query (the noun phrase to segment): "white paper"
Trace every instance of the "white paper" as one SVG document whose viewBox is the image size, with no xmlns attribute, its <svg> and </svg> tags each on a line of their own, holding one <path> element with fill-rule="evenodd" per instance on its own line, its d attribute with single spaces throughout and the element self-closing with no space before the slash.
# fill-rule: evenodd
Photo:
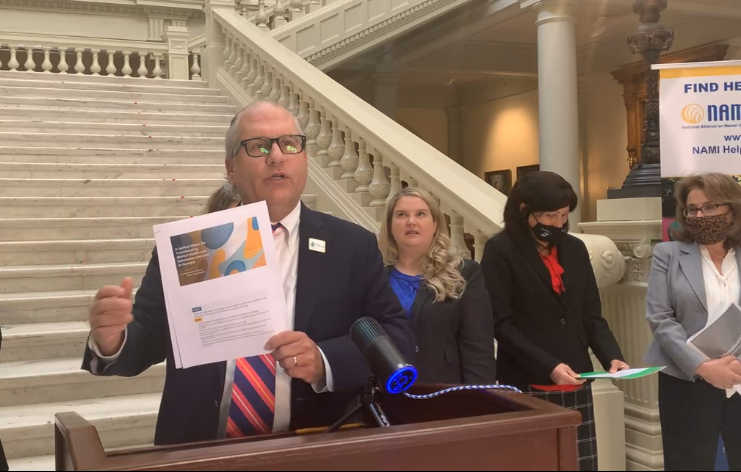
<svg viewBox="0 0 741 472">
<path fill-rule="evenodd" d="M 272 336 L 287 329 L 286 306 L 275 247 L 266 203 L 258 203 L 155 226 L 154 229 L 176 368 L 183 368 L 269 353 L 263 347 Z"/>
<path fill-rule="evenodd" d="M 660 368 L 648 367 L 650 368 L 635 368 L 622 370 L 615 373 L 611 373 L 607 372 L 603 373 L 587 374 L 582 374 L 584 379 L 619 379 L 634 376 L 638 377 L 644 375 L 649 375 L 664 369 Z"/>
</svg>

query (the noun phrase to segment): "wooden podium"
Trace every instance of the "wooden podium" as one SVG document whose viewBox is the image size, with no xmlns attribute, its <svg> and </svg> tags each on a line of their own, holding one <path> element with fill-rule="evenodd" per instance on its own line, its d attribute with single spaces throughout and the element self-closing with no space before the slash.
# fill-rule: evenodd
<svg viewBox="0 0 741 472">
<path fill-rule="evenodd" d="M 497 392 L 486 390 L 469 390 L 450 393 L 427 400 L 414 400 L 401 395 L 386 395 L 381 398 L 381 405 L 393 427 L 380 428 L 368 422 L 369 427 L 324 434 L 305 434 L 285 433 L 242 439 L 233 439 L 174 446 L 152 447 L 105 452 L 95 428 L 76 413 L 60 413 L 56 415 L 56 471 L 113 470 L 230 470 L 234 471 L 293 470 L 578 470 L 576 428 L 581 420 L 581 414 L 523 394 Z M 410 393 L 427 394 L 438 390 L 444 386 L 421 385 L 412 388 Z"/>
</svg>

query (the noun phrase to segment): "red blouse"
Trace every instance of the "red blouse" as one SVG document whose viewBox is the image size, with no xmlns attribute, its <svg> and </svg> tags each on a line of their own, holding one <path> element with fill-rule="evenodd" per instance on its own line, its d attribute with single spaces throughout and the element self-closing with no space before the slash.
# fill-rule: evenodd
<svg viewBox="0 0 741 472">
<path fill-rule="evenodd" d="M 560 294 L 564 292 L 564 287 L 562 277 L 564 270 L 558 261 L 557 247 L 553 247 L 548 255 L 544 256 L 541 256 L 551 276 L 551 281 L 553 289 L 556 293 Z"/>
</svg>

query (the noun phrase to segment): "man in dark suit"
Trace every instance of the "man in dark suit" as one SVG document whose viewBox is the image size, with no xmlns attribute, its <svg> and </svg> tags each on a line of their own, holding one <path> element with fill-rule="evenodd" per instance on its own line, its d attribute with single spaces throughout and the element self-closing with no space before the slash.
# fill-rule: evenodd
<svg viewBox="0 0 741 472">
<path fill-rule="evenodd" d="M 235 116 L 226 137 L 226 166 L 228 179 L 245 204 L 266 200 L 273 229 L 286 300 L 288 323 L 294 330 L 277 334 L 266 344 L 273 356 L 261 356 L 176 370 L 156 249 L 131 308 L 131 279 L 127 278 L 120 286 L 102 287 L 90 312 L 91 333 L 82 368 L 98 375 L 136 376 L 154 364 L 167 360 L 166 381 L 155 434 L 155 444 L 173 444 L 329 425 L 343 414 L 363 386 L 371 370 L 347 334 L 353 322 L 364 315 L 375 318 L 407 357 L 415 350 L 412 328 L 388 283 L 374 235 L 356 225 L 306 208 L 300 200 L 308 175 L 308 161 L 304 150 L 305 138 L 295 117 L 284 108 L 266 101 L 250 105 Z"/>
</svg>

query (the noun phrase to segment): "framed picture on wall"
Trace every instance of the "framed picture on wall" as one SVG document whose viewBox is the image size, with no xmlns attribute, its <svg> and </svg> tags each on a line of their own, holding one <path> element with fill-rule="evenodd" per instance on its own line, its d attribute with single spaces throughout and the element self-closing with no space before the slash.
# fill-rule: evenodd
<svg viewBox="0 0 741 472">
<path fill-rule="evenodd" d="M 489 171 L 485 173 L 485 179 L 487 183 L 507 196 L 510 191 L 512 186 L 512 174 L 510 169 L 504 169 L 506 170 Z"/>
<path fill-rule="evenodd" d="M 537 165 L 533 165 L 523 166 L 517 167 L 517 180 L 519 180 L 527 174 L 527 173 L 535 171 L 539 171 L 539 164 L 535 164 Z"/>
</svg>

